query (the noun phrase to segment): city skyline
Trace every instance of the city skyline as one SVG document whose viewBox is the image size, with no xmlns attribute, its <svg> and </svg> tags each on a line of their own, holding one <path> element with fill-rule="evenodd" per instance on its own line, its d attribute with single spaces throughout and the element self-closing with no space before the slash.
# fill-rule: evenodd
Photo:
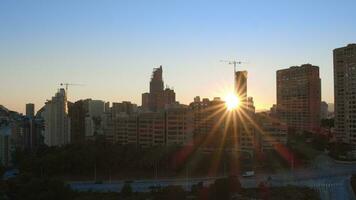
<svg viewBox="0 0 356 200">
<path fill-rule="evenodd" d="M 164 65 L 164 82 L 174 89 L 177 95 L 176 100 L 188 105 L 196 95 L 212 98 L 216 96 L 224 97 L 224 89 L 233 87 L 232 67 L 219 61 L 223 59 L 240 59 L 248 62 L 238 69 L 247 70 L 249 74 L 249 96 L 253 96 L 257 110 L 266 109 L 276 103 L 276 70 L 308 63 L 319 66 L 322 86 L 322 100 L 333 103 L 333 72 L 332 51 L 355 41 L 356 30 L 351 21 L 356 17 L 351 10 L 355 3 L 351 1 L 338 2 L 324 1 L 289 3 L 281 2 L 263 3 L 229 2 L 206 4 L 199 2 L 180 4 L 161 2 L 148 3 L 106 2 L 97 7 L 95 3 L 89 1 L 85 4 L 68 2 L 61 4 L 45 2 L 18 3 L 9 1 L 0 3 L 0 23 L 2 24 L 0 54 L 0 65 L 2 76 L 0 87 L 1 94 L 0 103 L 9 109 L 25 113 L 25 104 L 34 103 L 37 110 L 42 107 L 63 82 L 82 83 L 84 87 L 69 87 L 69 100 L 73 102 L 82 99 L 91 98 L 114 102 L 131 101 L 140 105 L 142 93 L 148 90 L 147 84 L 149 80 L 152 68 Z M 180 13 L 172 10 L 177 6 Z"/>
</svg>

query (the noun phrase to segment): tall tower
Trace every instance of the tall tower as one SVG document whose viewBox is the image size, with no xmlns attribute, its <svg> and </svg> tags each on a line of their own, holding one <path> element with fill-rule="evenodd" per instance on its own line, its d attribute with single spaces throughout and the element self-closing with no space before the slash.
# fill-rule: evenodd
<svg viewBox="0 0 356 200">
<path fill-rule="evenodd" d="M 345 47 L 338 48 L 333 50 L 334 68 L 334 84 L 335 116 L 335 120 L 336 138 L 344 142 L 351 144 L 356 148 L 356 44 L 350 44 Z"/>
<path fill-rule="evenodd" d="M 162 92 L 164 88 L 164 85 L 162 76 L 163 70 L 162 71 L 162 66 L 158 67 L 160 68 L 154 68 L 154 70 L 151 78 L 150 85 L 150 93 L 155 93 Z"/>
<path fill-rule="evenodd" d="M 162 74 L 163 73 L 162 66 L 158 67 L 160 68 L 154 68 L 151 78 L 150 83 L 150 89 L 149 93 L 143 93 L 142 96 L 142 107 L 147 111 L 153 111 L 153 112 L 165 109 L 165 106 L 171 104 L 175 103 L 175 95 L 174 90 L 167 88 L 164 91 L 164 84 Z"/>
<path fill-rule="evenodd" d="M 65 89 L 61 88 L 55 95 L 52 99 L 46 102 L 45 107 L 44 115 L 45 125 L 45 131 L 44 135 L 45 143 L 49 146 L 62 146 L 70 143 L 70 119 L 68 115 L 68 111 L 67 98 Z"/>
<path fill-rule="evenodd" d="M 237 95 L 241 103 L 245 104 L 247 101 L 247 71 L 236 71 L 235 74 L 235 92 Z"/>
<path fill-rule="evenodd" d="M 34 104 L 30 103 L 29 103 L 27 104 L 26 105 L 26 116 L 30 117 L 34 117 L 34 111 L 35 107 Z"/>
</svg>

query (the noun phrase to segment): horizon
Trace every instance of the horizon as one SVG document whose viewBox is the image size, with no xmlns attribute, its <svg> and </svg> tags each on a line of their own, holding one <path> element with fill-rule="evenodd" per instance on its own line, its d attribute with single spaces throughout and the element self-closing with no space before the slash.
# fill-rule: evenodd
<svg viewBox="0 0 356 200">
<path fill-rule="evenodd" d="M 247 62 L 237 69 L 248 71 L 248 95 L 254 98 L 256 110 L 268 110 L 276 101 L 276 70 L 283 69 L 308 63 L 319 66 L 322 89 L 322 100 L 330 103 L 334 103 L 332 50 L 356 42 L 356 27 L 352 25 L 356 15 L 352 9 L 356 5 L 354 1 L 335 2 L 331 1 L 310 1 L 287 2 L 282 1 L 264 2 L 227 1 L 206 3 L 201 1 L 169 2 L 160 1 L 144 2 L 124 2 L 104 1 L 99 5 L 94 1 L 58 2 L 33 1 L 29 2 L 1 1 L 0 6 L 0 23 L 1 27 L 0 66 L 2 74 L 0 89 L 1 93 L 0 104 L 11 110 L 24 113 L 26 103 L 34 103 L 37 111 L 54 95 L 62 82 L 86 84 L 80 87 L 69 87 L 68 100 L 72 102 L 88 98 L 114 102 L 129 101 L 141 105 L 141 94 L 148 91 L 152 69 L 162 64 L 164 83 L 174 88 L 179 102 L 185 104 L 192 102 L 195 96 L 211 99 L 216 96 L 223 98 L 227 89 L 233 86 L 233 68 L 219 60 L 236 59 Z"/>
</svg>

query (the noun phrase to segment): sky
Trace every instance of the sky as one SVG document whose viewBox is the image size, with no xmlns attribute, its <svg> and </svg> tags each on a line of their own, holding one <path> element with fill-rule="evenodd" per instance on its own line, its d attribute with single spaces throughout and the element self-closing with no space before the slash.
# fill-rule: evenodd
<svg viewBox="0 0 356 200">
<path fill-rule="evenodd" d="M 232 1 L 218 0 L 214 1 L 202 0 L 126 0 L 20 0 L 0 0 L 0 104 L 17 111 L 24 112 L 26 103 L 36 103 L 36 111 L 44 105 L 45 101 L 53 96 L 62 82 L 85 84 L 82 86 L 70 86 L 68 93 L 70 102 L 86 98 L 99 99 L 112 102 L 131 101 L 141 105 L 141 94 L 149 90 L 149 81 L 153 68 L 162 65 L 165 84 L 174 88 L 178 102 L 188 104 L 197 96 L 212 98 L 216 96 L 224 97 L 225 89 L 233 87 L 233 68 L 220 60 L 240 60 L 246 62 L 237 69 L 248 71 L 248 95 L 254 97 L 256 109 L 267 109 L 276 102 L 276 70 L 307 63 L 319 66 L 322 83 L 322 100 L 333 103 L 333 78 L 332 49 L 356 42 L 356 0 L 314 0 L 278 1 L 236 0 Z"/>
</svg>

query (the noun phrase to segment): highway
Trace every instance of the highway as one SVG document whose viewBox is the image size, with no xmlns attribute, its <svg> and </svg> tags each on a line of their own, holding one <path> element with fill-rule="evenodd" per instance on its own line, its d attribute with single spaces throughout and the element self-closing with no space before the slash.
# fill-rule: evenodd
<svg viewBox="0 0 356 200">
<path fill-rule="evenodd" d="M 356 164 L 351 164 L 337 163 L 325 155 L 320 155 L 309 168 L 302 169 L 274 174 L 257 174 L 253 177 L 249 178 L 239 178 L 243 188 L 255 188 L 261 182 L 267 182 L 271 187 L 288 186 L 286 185 L 306 186 L 312 188 L 318 191 L 322 200 L 343 200 L 347 199 L 352 200 L 356 200 L 350 184 L 350 178 L 352 174 L 356 174 Z M 186 190 L 190 190 L 192 185 L 201 182 L 205 185 L 212 184 L 216 179 L 224 177 L 206 177 L 204 178 L 172 179 L 167 179 L 135 180 L 130 183 L 134 191 L 139 192 L 149 192 L 151 187 L 157 186 L 180 185 Z M 119 192 L 124 184 L 125 181 L 119 181 L 105 182 L 101 184 L 96 184 L 92 182 L 69 182 L 70 187 L 75 190 L 82 191 L 102 191 Z"/>
</svg>

